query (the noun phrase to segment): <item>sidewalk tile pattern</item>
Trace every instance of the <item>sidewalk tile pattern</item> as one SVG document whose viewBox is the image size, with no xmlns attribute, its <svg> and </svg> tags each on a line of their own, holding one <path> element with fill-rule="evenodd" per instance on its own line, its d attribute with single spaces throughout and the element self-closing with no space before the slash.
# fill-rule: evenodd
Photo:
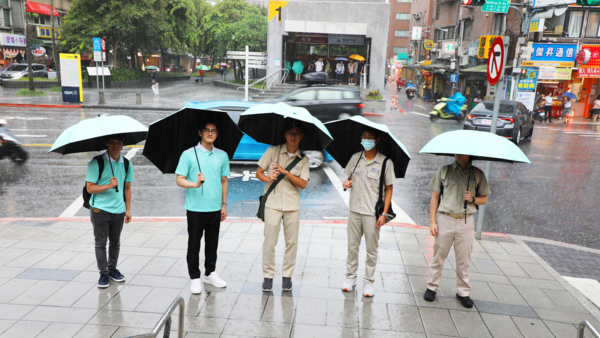
<svg viewBox="0 0 600 338">
<path fill-rule="evenodd" d="M 560 275 L 579 278 L 590 278 L 600 281 L 600 270 L 596 269 L 590 269 L 590 267 L 596 267 L 600 266 L 600 254 L 569 248 L 548 244 L 527 241 L 526 244 L 539 256 L 557 271 Z"/>
</svg>

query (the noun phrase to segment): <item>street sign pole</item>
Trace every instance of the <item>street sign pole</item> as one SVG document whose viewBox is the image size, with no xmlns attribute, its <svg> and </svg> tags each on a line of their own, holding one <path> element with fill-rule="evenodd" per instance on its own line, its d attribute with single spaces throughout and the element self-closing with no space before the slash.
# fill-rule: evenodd
<svg viewBox="0 0 600 338">
<path fill-rule="evenodd" d="M 105 88 L 104 71 L 104 62 L 106 46 L 105 38 L 102 38 L 101 40 L 102 58 L 102 78 L 103 88 L 103 92 L 105 92 Z"/>
<path fill-rule="evenodd" d="M 491 128 L 490 132 L 494 134 L 496 133 L 498 116 L 502 90 L 504 82 L 504 72 L 506 64 L 509 38 L 503 37 L 504 53 L 502 66 L 500 70 L 500 76 L 496 86 L 495 96 Z M 482 205 L 479 209 L 478 219 L 476 233 L 476 239 L 481 239 L 483 224 L 485 217 L 485 210 L 486 205 Z M 489 175 L 491 168 L 491 162 L 487 160 L 484 172 L 485 177 L 489 179 Z M 503 26 L 502 32 L 504 37 L 506 26 L 506 14 L 503 14 Z M 492 46 L 489 57 L 492 60 L 494 51 Z"/>
<path fill-rule="evenodd" d="M 249 46 L 245 46 L 246 55 L 245 62 L 245 101 L 248 101 L 249 92 L 248 83 L 248 74 L 249 64 L 248 66 L 249 58 Z"/>
<path fill-rule="evenodd" d="M 102 105 L 102 101 L 100 95 L 98 73 L 99 75 L 98 68 L 98 61 L 100 61 L 98 58 L 98 52 L 102 53 L 101 52 L 101 47 L 100 45 L 101 43 L 99 38 L 93 38 L 94 62 L 95 62 L 96 70 L 96 74 L 98 98 L 98 103 Z M 100 58 L 101 60 L 101 56 L 100 54 Z"/>
</svg>

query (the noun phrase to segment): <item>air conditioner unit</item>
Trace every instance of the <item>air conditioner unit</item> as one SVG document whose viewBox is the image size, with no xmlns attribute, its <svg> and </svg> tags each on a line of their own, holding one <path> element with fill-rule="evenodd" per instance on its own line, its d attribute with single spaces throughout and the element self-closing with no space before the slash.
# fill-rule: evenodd
<svg viewBox="0 0 600 338">
<path fill-rule="evenodd" d="M 461 56 L 460 58 L 460 62 L 459 64 L 460 66 L 464 66 L 469 65 L 469 56 Z"/>
<path fill-rule="evenodd" d="M 477 56 L 478 54 L 478 47 L 469 47 L 468 50 L 468 55 L 471 56 Z"/>
</svg>

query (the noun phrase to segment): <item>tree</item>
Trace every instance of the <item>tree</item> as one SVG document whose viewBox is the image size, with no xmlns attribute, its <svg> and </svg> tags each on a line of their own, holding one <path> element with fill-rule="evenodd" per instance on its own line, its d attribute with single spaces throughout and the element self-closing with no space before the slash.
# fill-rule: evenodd
<svg viewBox="0 0 600 338">
<path fill-rule="evenodd" d="M 54 5 L 53 7 L 54 0 L 50 0 L 51 14 L 51 28 L 52 40 L 53 58 L 55 62 L 55 69 L 57 78 L 58 86 L 60 87 L 62 86 L 60 72 L 60 65 L 59 58 L 56 57 L 60 54 L 57 54 L 57 53 L 55 41 L 55 28 Z"/>
<path fill-rule="evenodd" d="M 24 14 L 25 26 L 26 48 L 26 52 L 25 50 L 28 67 L 29 85 L 29 91 L 35 91 L 35 89 L 33 81 L 32 58 L 29 35 L 29 27 L 26 12 L 27 14 L 26 7 L 26 0 L 23 0 L 23 6 L 22 10 Z"/>
</svg>

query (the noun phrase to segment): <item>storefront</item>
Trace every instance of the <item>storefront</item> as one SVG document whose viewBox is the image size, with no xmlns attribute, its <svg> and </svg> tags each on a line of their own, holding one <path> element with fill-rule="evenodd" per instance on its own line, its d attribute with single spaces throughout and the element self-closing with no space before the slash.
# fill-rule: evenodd
<svg viewBox="0 0 600 338">
<path fill-rule="evenodd" d="M 10 63 L 10 62 L 17 63 L 16 59 L 20 59 L 19 56 L 20 55 L 22 59 L 25 55 L 26 39 L 24 35 L 11 34 L 5 33 L 0 33 L 0 48 L 1 52 L 0 57 L 0 66 L 4 67 Z"/>
<path fill-rule="evenodd" d="M 590 116 L 590 110 L 592 109 L 594 101 L 600 93 L 597 88 L 600 86 L 600 45 L 593 45 L 585 44 L 581 46 L 576 59 L 578 64 L 577 77 L 581 82 L 580 87 L 579 85 L 580 90 L 578 103 L 582 105 L 583 115 L 586 118 Z"/>
</svg>

